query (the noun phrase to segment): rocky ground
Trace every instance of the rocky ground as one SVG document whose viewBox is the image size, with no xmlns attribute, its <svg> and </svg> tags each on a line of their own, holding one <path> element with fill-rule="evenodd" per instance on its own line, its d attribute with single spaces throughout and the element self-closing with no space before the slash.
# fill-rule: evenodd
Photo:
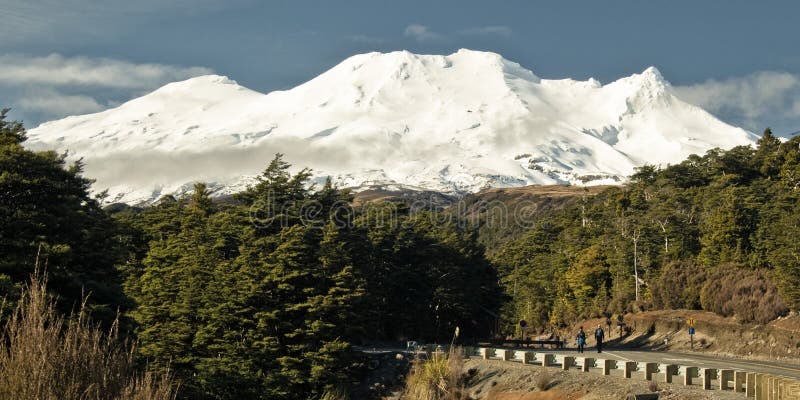
<svg viewBox="0 0 800 400">
<path fill-rule="evenodd" d="M 475 377 L 470 381 L 470 394 L 473 399 L 485 399 L 492 393 L 503 393 L 508 396 L 493 395 L 492 399 L 573 399 L 626 399 L 630 394 L 659 393 L 659 399 L 719 399 L 744 400 L 744 395 L 740 393 L 713 391 L 704 391 L 698 386 L 687 387 L 679 384 L 672 384 L 648 382 L 643 379 L 627 379 L 621 376 L 604 376 L 595 372 L 583 372 L 576 370 L 564 371 L 556 368 L 525 365 L 493 360 L 482 360 L 474 358 L 465 361 L 465 371 L 474 370 Z M 539 388 L 543 382 L 548 382 L 544 390 Z"/>
</svg>

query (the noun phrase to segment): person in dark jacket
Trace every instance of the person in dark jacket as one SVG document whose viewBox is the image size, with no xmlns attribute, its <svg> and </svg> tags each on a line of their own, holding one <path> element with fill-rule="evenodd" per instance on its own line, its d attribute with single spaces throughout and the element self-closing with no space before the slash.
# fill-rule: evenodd
<svg viewBox="0 0 800 400">
<path fill-rule="evenodd" d="M 582 326 L 581 326 L 577 335 L 576 342 L 577 342 L 578 352 L 583 353 L 584 348 L 586 340 L 586 334 Z"/>
<path fill-rule="evenodd" d="M 597 351 L 598 353 L 602 352 L 602 348 L 604 336 L 604 332 L 601 327 L 601 325 L 598 325 L 595 331 L 595 337 L 597 345 Z"/>
</svg>

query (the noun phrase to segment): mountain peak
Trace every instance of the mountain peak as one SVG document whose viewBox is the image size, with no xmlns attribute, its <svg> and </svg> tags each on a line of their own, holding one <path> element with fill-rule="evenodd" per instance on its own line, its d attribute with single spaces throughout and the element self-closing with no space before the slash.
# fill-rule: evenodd
<svg viewBox="0 0 800 400">
<path fill-rule="evenodd" d="M 484 58 L 488 60 L 497 61 L 504 61 L 505 59 L 500 54 L 493 52 L 488 51 L 474 50 L 465 48 L 461 48 L 456 51 L 448 56 L 451 57 L 457 55 L 464 55 L 474 57 L 480 57 Z"/>
<path fill-rule="evenodd" d="M 658 69 L 654 66 L 650 66 L 643 71 L 642 73 L 633 75 L 631 78 L 637 81 L 642 86 L 660 91 L 664 91 L 671 86 Z"/>
<path fill-rule="evenodd" d="M 193 89 L 204 88 L 225 85 L 232 85 L 238 87 L 240 87 L 236 81 L 225 76 L 213 74 L 203 75 L 190 78 L 180 81 L 169 83 L 156 90 L 157 91 L 171 91 Z"/>
<path fill-rule="evenodd" d="M 462 49 L 448 55 L 420 55 L 404 51 L 356 54 L 302 85 L 285 91 L 264 94 L 246 89 L 227 77 L 216 75 L 200 76 L 164 86 L 154 92 L 104 112 L 55 121 L 30 130 L 28 145 L 59 150 L 86 161 L 86 174 L 96 180 L 96 190 L 108 189 L 112 200 L 131 203 L 148 202 L 165 193 L 181 194 L 191 188 L 191 182 L 206 181 L 220 194 L 231 193 L 248 185 L 274 153 L 284 153 L 291 164 L 314 169 L 317 178 L 331 177 L 341 187 L 361 187 L 367 183 L 395 184 L 459 194 L 484 188 L 542 184 L 603 184 L 621 182 L 641 163 L 671 163 L 715 147 L 726 148 L 753 142 L 751 136 L 682 101 L 675 100 L 664 77 L 655 67 L 604 86 L 595 81 L 547 80 L 496 53 Z"/>
<path fill-rule="evenodd" d="M 638 99 L 649 104 L 664 103 L 664 101 L 668 101 L 671 95 L 671 84 L 667 81 L 656 67 L 650 66 L 640 73 L 625 77 L 609 84 L 608 87 L 617 89 L 624 93 L 626 98 L 633 100 Z"/>
<path fill-rule="evenodd" d="M 418 54 L 403 50 L 393 51 L 384 53 L 380 52 L 374 52 L 355 55 L 344 60 L 329 71 L 340 71 L 346 73 L 366 68 L 381 69 L 386 71 L 402 69 L 425 73 L 425 71 L 438 70 L 450 68 L 454 65 L 468 66 L 472 71 L 484 74 L 497 73 L 503 74 L 507 73 L 528 80 L 536 82 L 540 80 L 533 72 L 512 61 L 507 60 L 498 53 L 461 48 L 452 54 L 446 55 L 438 55 Z"/>
<path fill-rule="evenodd" d="M 670 91 L 671 85 L 664 77 L 658 69 L 654 66 L 650 66 L 641 73 L 640 76 L 643 82 L 643 85 L 648 87 L 657 92 L 662 93 Z"/>
<path fill-rule="evenodd" d="M 665 81 L 665 79 L 659 69 L 658 70 L 655 66 L 651 66 L 647 68 L 641 73 L 642 76 L 647 78 L 650 79 L 658 81 Z"/>
</svg>

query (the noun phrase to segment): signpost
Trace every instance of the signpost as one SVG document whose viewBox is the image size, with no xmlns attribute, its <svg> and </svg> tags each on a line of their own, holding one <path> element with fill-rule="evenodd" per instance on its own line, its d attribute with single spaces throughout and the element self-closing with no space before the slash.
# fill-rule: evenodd
<svg viewBox="0 0 800 400">
<path fill-rule="evenodd" d="M 695 320 L 692 318 L 688 318 L 686 322 L 689 327 L 690 343 L 691 349 L 693 349 L 693 337 L 695 333 L 695 327 L 694 329 Z"/>
<path fill-rule="evenodd" d="M 525 340 L 526 337 L 527 323 L 525 320 L 520 320 L 519 323 L 522 335 L 521 339 L 524 340 Z"/>
</svg>

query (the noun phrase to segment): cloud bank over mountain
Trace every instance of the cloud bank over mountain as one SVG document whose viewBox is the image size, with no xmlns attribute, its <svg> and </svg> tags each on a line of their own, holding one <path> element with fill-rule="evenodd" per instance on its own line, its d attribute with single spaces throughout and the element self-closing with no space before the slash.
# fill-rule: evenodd
<svg viewBox="0 0 800 400">
<path fill-rule="evenodd" d="M 20 99 L 13 104 L 15 110 L 37 120 L 48 120 L 73 115 L 100 111 L 120 104 L 113 99 L 128 99 L 133 92 L 140 95 L 173 81 L 214 73 L 211 69 L 202 67 L 184 67 L 151 63 L 134 63 L 117 59 L 84 57 L 66 57 L 56 53 L 45 56 L 31 56 L 15 54 L 0 55 L 0 91 L 7 97 Z"/>
</svg>

